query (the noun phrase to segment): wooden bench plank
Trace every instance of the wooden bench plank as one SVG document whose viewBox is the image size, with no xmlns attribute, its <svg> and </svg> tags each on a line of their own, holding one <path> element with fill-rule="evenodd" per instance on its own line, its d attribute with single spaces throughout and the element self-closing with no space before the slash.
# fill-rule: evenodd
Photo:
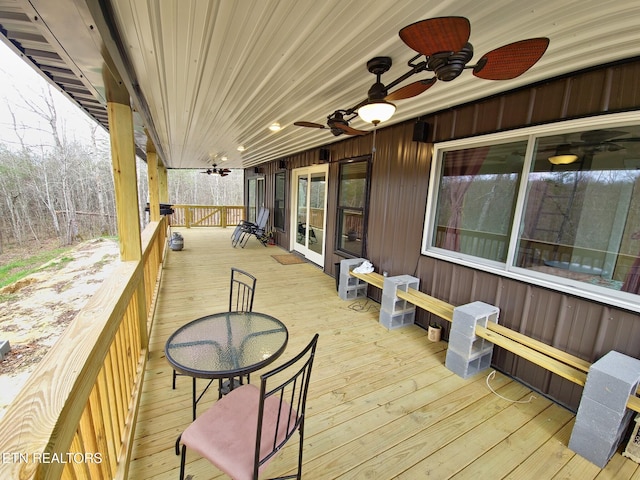
<svg viewBox="0 0 640 480">
<path fill-rule="evenodd" d="M 519 343 L 524 345 L 582 371 L 587 373 L 592 364 L 587 361 L 527 336 L 519 332 L 510 329 L 501 325 L 489 322 L 488 329 L 494 332 L 509 338 Z"/>
<path fill-rule="evenodd" d="M 380 274 L 375 272 L 369 273 L 357 273 L 351 270 L 350 275 L 360 279 L 378 288 L 383 289 L 384 281 L 384 276 Z"/>
<path fill-rule="evenodd" d="M 501 347 L 554 373 L 579 385 L 584 386 L 586 379 L 586 373 L 580 370 L 548 356 L 531 348 L 483 327 L 478 325 L 476 328 L 476 335 L 489 341 L 496 345 Z"/>
</svg>

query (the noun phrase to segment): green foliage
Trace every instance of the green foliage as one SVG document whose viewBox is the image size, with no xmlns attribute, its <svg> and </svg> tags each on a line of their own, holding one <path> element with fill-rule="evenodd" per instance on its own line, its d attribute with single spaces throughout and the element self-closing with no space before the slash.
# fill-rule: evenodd
<svg viewBox="0 0 640 480">
<path fill-rule="evenodd" d="M 70 249 L 68 248 L 61 248 L 52 250 L 45 251 L 29 257 L 13 261 L 5 265 L 0 266 L 0 288 L 13 283 L 43 268 L 60 268 L 74 259 L 66 256 L 61 256 Z"/>
</svg>

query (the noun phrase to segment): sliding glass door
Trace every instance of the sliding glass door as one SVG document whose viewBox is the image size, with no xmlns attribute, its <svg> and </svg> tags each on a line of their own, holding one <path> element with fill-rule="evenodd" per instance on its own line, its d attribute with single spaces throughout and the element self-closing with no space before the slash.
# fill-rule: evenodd
<svg viewBox="0 0 640 480">
<path fill-rule="evenodd" d="M 328 166 L 325 164 L 293 170 L 293 188 L 292 197 L 294 204 L 292 210 L 292 233 L 293 245 L 292 249 L 318 265 L 324 265 L 326 214 L 327 180 Z"/>
</svg>

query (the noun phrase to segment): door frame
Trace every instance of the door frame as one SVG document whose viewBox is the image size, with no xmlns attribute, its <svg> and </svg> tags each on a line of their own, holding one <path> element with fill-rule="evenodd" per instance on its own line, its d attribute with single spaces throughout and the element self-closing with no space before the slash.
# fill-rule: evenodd
<svg viewBox="0 0 640 480">
<path fill-rule="evenodd" d="M 327 163 L 294 169 L 292 170 L 291 181 L 291 198 L 290 231 L 290 251 L 294 251 L 302 255 L 307 259 L 324 268 L 324 262 L 326 247 L 326 232 L 327 214 L 328 192 L 329 166 Z M 311 175 L 317 173 L 324 173 L 325 179 L 323 214 L 323 228 L 321 253 L 319 254 L 308 247 L 308 236 L 307 236 L 304 247 L 297 243 L 298 213 L 298 178 L 306 176 L 308 180 L 308 184 L 311 185 Z M 307 218 L 309 212 L 310 204 L 311 203 L 307 202 Z"/>
</svg>

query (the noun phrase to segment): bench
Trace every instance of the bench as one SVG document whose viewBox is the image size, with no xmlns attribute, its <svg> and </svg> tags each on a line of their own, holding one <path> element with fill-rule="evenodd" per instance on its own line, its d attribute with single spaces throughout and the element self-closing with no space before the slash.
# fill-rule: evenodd
<svg viewBox="0 0 640 480">
<path fill-rule="evenodd" d="M 476 335 L 520 357 L 529 361 L 581 386 L 585 385 L 591 363 L 554 347 L 493 322 L 488 322 L 486 327 L 478 325 L 475 330 Z M 453 321 L 454 306 L 434 297 L 415 289 L 408 288 L 406 292 L 399 289 L 395 292 L 396 296 L 449 322 Z M 356 273 L 351 270 L 350 275 L 382 290 L 384 286 L 384 276 L 378 273 Z M 632 394 L 628 399 L 627 408 L 640 413 L 640 398 Z"/>
<path fill-rule="evenodd" d="M 493 346 L 496 345 L 553 373 L 584 387 L 568 447 L 602 469 L 615 452 L 631 420 L 632 413 L 640 411 L 640 360 L 614 351 L 608 353 L 592 364 L 580 358 L 498 324 L 498 308 L 479 301 L 457 307 L 417 290 L 419 279 L 406 275 L 388 278 L 376 273 L 357 273 L 351 270 L 363 259 L 343 260 L 341 267 L 341 281 L 348 283 L 354 281 L 359 284 L 342 290 L 342 294 L 366 295 L 366 284 L 382 289 L 383 298 L 380 322 L 392 328 L 389 319 L 406 315 L 414 322 L 415 306 L 452 323 L 445 366 L 464 379 L 490 367 Z M 399 304 L 399 312 L 386 313 L 383 318 L 385 304 L 395 310 Z M 401 320 L 393 328 L 404 326 L 405 322 Z M 625 451 L 626 456 L 633 456 Z"/>
</svg>

